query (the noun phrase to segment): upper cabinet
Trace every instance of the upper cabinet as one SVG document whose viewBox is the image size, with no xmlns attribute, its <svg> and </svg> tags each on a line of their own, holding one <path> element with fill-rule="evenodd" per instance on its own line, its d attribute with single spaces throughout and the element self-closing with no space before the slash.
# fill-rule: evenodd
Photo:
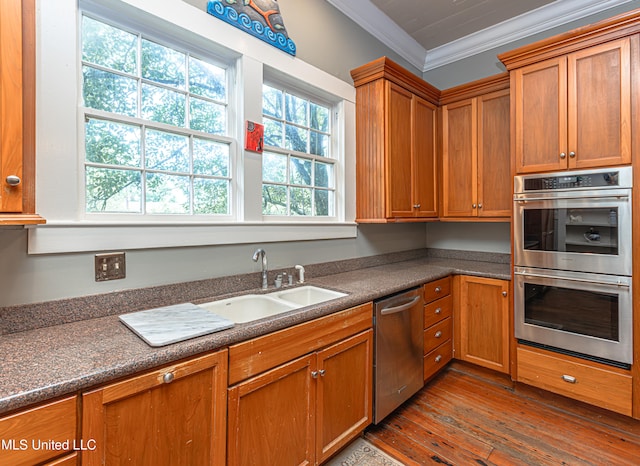
<svg viewBox="0 0 640 466">
<path fill-rule="evenodd" d="M 637 90 L 632 87 L 631 71 L 637 56 L 637 32 L 638 12 L 632 12 L 500 55 L 499 57 L 511 72 L 513 135 L 513 149 L 517 173 L 526 173 L 630 164 L 632 159 L 632 103 L 637 97 Z"/>
<path fill-rule="evenodd" d="M 0 225 L 18 225 L 44 223 L 44 219 L 35 214 L 35 0 L 0 1 Z"/>
<path fill-rule="evenodd" d="M 440 92 L 435 88 L 387 58 L 383 57 L 351 71 L 356 89 L 356 221 L 364 223 L 379 223 L 403 221 L 418 221 L 430 218 L 437 218 L 438 210 L 436 175 L 436 148 L 437 108 Z"/>
<path fill-rule="evenodd" d="M 508 74 L 502 74 L 450 89 L 442 92 L 442 187 L 442 205 L 441 218 L 460 219 L 496 218 L 501 219 L 510 217 L 512 198 L 510 151 L 510 95 Z"/>
</svg>

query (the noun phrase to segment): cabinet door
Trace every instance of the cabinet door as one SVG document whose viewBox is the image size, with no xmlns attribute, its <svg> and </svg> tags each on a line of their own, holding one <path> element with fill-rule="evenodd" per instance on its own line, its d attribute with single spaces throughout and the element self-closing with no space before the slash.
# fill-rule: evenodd
<svg viewBox="0 0 640 466">
<path fill-rule="evenodd" d="M 509 373 L 509 313 L 508 282 L 503 280 L 466 276 L 460 276 L 460 294 L 457 324 L 459 325 L 459 348 L 457 344 L 456 358 L 505 373 Z"/>
<path fill-rule="evenodd" d="M 443 110 L 443 213 L 444 217 L 466 217 L 477 216 L 477 183 L 477 104 L 475 99 L 469 99 L 452 104 L 444 105 Z"/>
<path fill-rule="evenodd" d="M 514 93 L 515 146 L 516 170 L 519 174 L 566 169 L 567 165 L 567 57 L 560 57 L 551 59 L 515 70 L 512 74 L 512 84 L 511 88 Z"/>
<path fill-rule="evenodd" d="M 510 217 L 513 191 L 510 161 L 510 90 L 504 90 L 478 97 L 478 217 Z"/>
<path fill-rule="evenodd" d="M 312 377 L 312 372 L 315 368 L 315 355 L 308 355 L 285 364 L 232 387 L 229 390 L 228 423 L 228 466 L 243 465 L 303 465 L 314 464 L 314 443 L 316 382 Z"/>
<path fill-rule="evenodd" d="M 82 465 L 136 464 L 141 465 L 176 464 L 225 465 L 227 350 L 191 360 L 123 381 L 83 395 L 83 442 L 93 441 L 96 449 L 82 451 Z"/>
<path fill-rule="evenodd" d="M 414 203 L 415 215 L 419 217 L 437 217 L 438 213 L 437 202 L 437 190 L 436 175 L 437 171 L 436 158 L 436 136 L 437 108 L 429 102 L 414 95 L 412 109 L 412 120 L 413 160 L 412 179 L 414 186 Z"/>
<path fill-rule="evenodd" d="M 358 435 L 372 420 L 372 383 L 373 331 L 369 330 L 341 342 L 318 353 L 318 382 L 316 436 L 316 461 L 320 464 Z"/>
<path fill-rule="evenodd" d="M 569 168 L 580 168 L 606 166 L 631 163 L 631 92 L 630 39 L 626 38 L 586 49 L 568 56 L 568 72 L 569 162 Z"/>
<path fill-rule="evenodd" d="M 387 157 L 387 174 L 386 178 L 388 198 L 387 203 L 387 217 L 413 217 L 414 213 L 412 196 L 413 192 L 412 177 L 412 127 L 411 122 L 412 100 L 413 94 L 401 87 L 387 81 L 386 149 Z"/>
<path fill-rule="evenodd" d="M 8 177 L 17 177 L 22 181 L 23 147 L 23 130 L 22 43 L 22 1 L 0 1 L 0 212 L 22 212 L 22 182 L 14 187 L 8 181 Z"/>
</svg>

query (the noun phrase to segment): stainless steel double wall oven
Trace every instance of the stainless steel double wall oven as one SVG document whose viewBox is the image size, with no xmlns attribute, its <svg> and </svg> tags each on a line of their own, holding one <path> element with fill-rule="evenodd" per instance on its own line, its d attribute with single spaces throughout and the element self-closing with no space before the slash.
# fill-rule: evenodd
<svg viewBox="0 0 640 466">
<path fill-rule="evenodd" d="M 514 182 L 514 256 L 515 336 L 522 343 L 539 346 L 622 367 L 628 367 L 632 362 L 632 205 L 632 167 L 616 167 L 605 169 L 576 171 L 535 175 L 516 176 Z"/>
</svg>

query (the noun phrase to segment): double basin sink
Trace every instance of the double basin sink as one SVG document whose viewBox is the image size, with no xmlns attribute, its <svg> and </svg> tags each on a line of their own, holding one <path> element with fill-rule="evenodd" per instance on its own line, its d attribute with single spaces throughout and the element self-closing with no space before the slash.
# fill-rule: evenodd
<svg viewBox="0 0 640 466">
<path fill-rule="evenodd" d="M 317 304 L 334 299 L 346 296 L 348 294 L 308 285 L 299 287 L 276 291 L 268 294 L 256 294 L 244 295 L 211 302 L 198 304 L 198 306 L 235 323 L 244 323 L 272 316 L 299 308 Z"/>
</svg>

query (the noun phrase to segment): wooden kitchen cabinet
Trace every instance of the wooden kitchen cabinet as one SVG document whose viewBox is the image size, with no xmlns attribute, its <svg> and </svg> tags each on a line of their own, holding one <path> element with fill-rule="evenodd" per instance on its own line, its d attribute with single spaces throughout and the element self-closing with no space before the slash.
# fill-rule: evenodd
<svg viewBox="0 0 640 466">
<path fill-rule="evenodd" d="M 514 153 L 517 173 L 531 173 L 560 170 L 611 166 L 631 163 L 632 149 L 632 116 L 631 43 L 629 36 L 582 48 L 567 54 L 562 54 L 520 67 L 509 65 L 511 57 L 508 53 L 500 57 L 511 71 L 511 82 L 513 94 L 512 108 L 514 123 Z M 549 57 L 549 50 L 541 48 L 541 57 Z"/>
<path fill-rule="evenodd" d="M 424 372 L 423 376 L 425 381 L 431 378 L 447 365 L 452 358 L 452 335 L 453 327 L 451 285 L 451 277 L 447 277 L 425 284 L 423 288 L 425 306 L 424 307 Z"/>
<path fill-rule="evenodd" d="M 44 223 L 44 219 L 35 214 L 35 0 L 13 0 L 0 2 L 0 225 L 15 225 Z"/>
<path fill-rule="evenodd" d="M 77 464 L 76 454 L 64 455 L 80 447 L 80 443 L 77 438 L 77 398 L 74 396 L 6 416 L 0 418 L 0 438 L 2 442 L 0 450 L 0 465 L 29 466 L 35 464 L 62 464 L 66 465 Z M 61 454 L 65 456 L 56 460 Z"/>
<path fill-rule="evenodd" d="M 228 427 L 228 465 L 320 464 L 358 435 L 372 420 L 372 361 L 373 355 L 372 304 L 365 305 L 318 319 L 235 345 L 230 348 L 230 381 L 241 380 L 229 388 Z"/>
<path fill-rule="evenodd" d="M 92 441 L 95 448 L 82 451 L 82 465 L 107 465 L 128 463 L 142 465 L 175 464 L 226 465 L 225 445 L 226 433 L 227 370 L 227 349 L 215 353 L 176 363 L 84 394 L 82 400 L 82 440 L 86 444 Z"/>
<path fill-rule="evenodd" d="M 456 329 L 454 338 L 455 344 L 454 352 L 457 359 L 466 361 L 504 373 L 510 373 L 509 356 L 510 352 L 509 341 L 509 320 L 510 312 L 509 281 L 488 278 L 460 275 L 455 277 L 457 299 L 454 312 L 454 320 Z"/>
<path fill-rule="evenodd" d="M 383 57 L 351 71 L 356 89 L 356 221 L 363 223 L 380 223 L 402 221 L 417 221 L 438 217 L 436 148 L 437 144 L 437 108 L 440 94 L 438 90 L 387 58 Z"/>
<path fill-rule="evenodd" d="M 510 96 L 508 74 L 503 74 L 450 89 L 442 92 L 442 149 L 442 207 L 441 218 L 510 218 L 512 199 L 510 156 Z"/>
</svg>

